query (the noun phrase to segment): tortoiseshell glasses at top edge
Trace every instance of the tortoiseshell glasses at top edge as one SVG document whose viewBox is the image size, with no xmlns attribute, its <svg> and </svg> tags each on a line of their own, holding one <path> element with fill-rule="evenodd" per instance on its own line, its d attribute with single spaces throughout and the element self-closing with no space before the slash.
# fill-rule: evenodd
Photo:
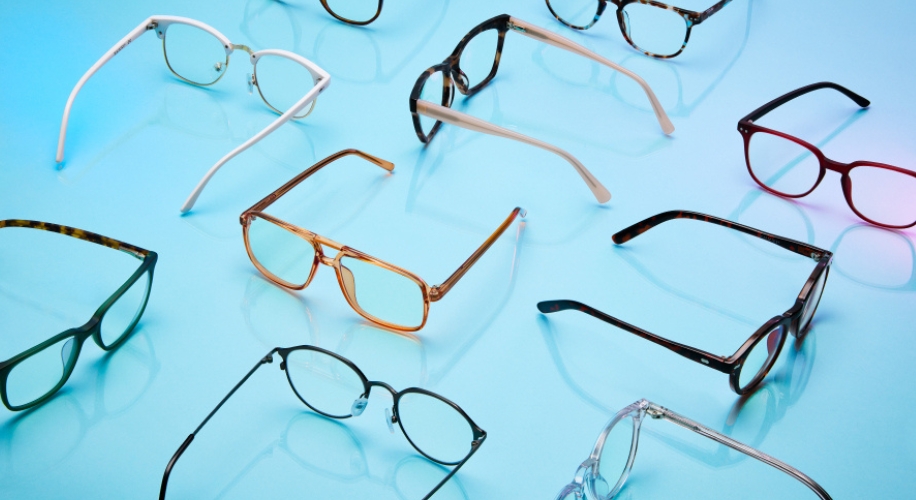
<svg viewBox="0 0 916 500">
<path fill-rule="evenodd" d="M 563 488 L 555 500 L 581 500 L 585 498 L 596 500 L 611 500 L 622 490 L 631 472 L 637 452 L 641 428 L 647 416 L 654 420 L 665 420 L 697 433 L 752 458 L 760 461 L 785 473 L 802 483 L 822 500 L 831 500 L 830 495 L 815 481 L 797 469 L 777 459 L 652 402 L 642 399 L 620 410 L 607 424 L 599 436 L 589 457 L 578 467 L 573 480 Z"/>
<path fill-rule="evenodd" d="M 206 424 L 240 387 L 263 365 L 273 363 L 275 354 L 280 358 L 279 368 L 285 372 L 290 387 L 299 400 L 314 412 L 331 419 L 346 419 L 362 415 L 368 405 L 372 388 L 379 388 L 390 393 L 393 405 L 385 410 L 385 419 L 391 433 L 396 423 L 414 449 L 428 459 L 438 464 L 454 467 L 422 499 L 429 499 L 476 453 L 488 435 L 457 404 L 435 393 L 422 388 L 414 387 L 398 391 L 385 382 L 369 380 L 353 362 L 333 352 L 311 345 L 301 345 L 286 348 L 276 347 L 268 353 L 235 385 L 179 447 L 166 466 L 160 488 L 159 500 L 164 500 L 171 472 L 178 460 Z"/>
<path fill-rule="evenodd" d="M 701 12 L 692 11 L 651 0 L 545 0 L 548 8 L 553 16 L 559 21 L 572 29 L 581 30 L 589 29 L 598 21 L 610 2 L 617 6 L 616 15 L 619 27 L 627 43 L 637 50 L 648 56 L 661 59 L 672 58 L 678 55 L 686 48 L 692 28 L 719 11 L 733 0 L 721 0 L 709 8 Z"/>
<path fill-rule="evenodd" d="M 0 396 L 4 405 L 11 411 L 20 411 L 36 406 L 48 400 L 66 383 L 74 368 L 84 342 L 91 337 L 102 350 L 111 351 L 123 344 L 137 324 L 145 309 L 151 289 L 154 269 L 158 258 L 156 253 L 88 231 L 50 223 L 26 220 L 0 220 L 0 229 L 23 228 L 54 232 L 121 251 L 141 261 L 140 265 L 121 286 L 110 295 L 83 325 L 66 330 L 7 360 L 0 362 Z"/>
<path fill-rule="evenodd" d="M 826 157 L 818 147 L 797 137 L 758 125 L 755 121 L 792 100 L 819 89 L 833 89 L 843 94 L 863 109 L 871 105 L 867 99 L 837 84 L 830 82 L 820 82 L 796 89 L 762 106 L 740 120 L 737 128 L 744 141 L 745 159 L 751 177 L 766 191 L 783 197 L 798 198 L 806 196 L 819 186 L 828 170 L 839 173 L 843 194 L 848 205 L 857 216 L 868 223 L 891 229 L 903 229 L 916 226 L 916 172 L 892 165 L 869 161 L 839 162 Z"/>
<path fill-rule="evenodd" d="M 612 69 L 635 81 L 646 95 L 663 132 L 670 135 L 675 129 L 651 88 L 642 78 L 630 71 L 570 40 L 549 31 L 506 14 L 501 14 L 485 21 L 470 30 L 460 41 L 454 50 L 443 62 L 428 69 L 420 75 L 413 88 L 409 100 L 409 107 L 417 136 L 422 143 L 428 144 L 433 138 L 443 122 L 477 132 L 515 140 L 556 154 L 573 166 L 599 203 L 605 203 L 611 199 L 611 193 L 576 157 L 564 150 L 553 145 L 498 126 L 467 114 L 450 109 L 457 90 L 469 99 L 488 84 L 496 75 L 501 57 L 506 33 L 511 31 L 592 60 Z"/>
<path fill-rule="evenodd" d="M 353 149 L 348 149 L 336 153 L 316 163 L 241 214 L 240 218 L 246 250 L 252 262 L 262 274 L 276 284 L 295 290 L 301 290 L 309 285 L 320 263 L 329 266 L 335 270 L 342 293 L 351 307 L 364 318 L 380 326 L 399 331 L 418 331 L 426 324 L 430 303 L 441 300 L 470 268 L 493 244 L 518 216 L 525 218 L 525 211 L 517 206 L 489 238 L 450 276 L 440 285 L 431 286 L 415 274 L 268 214 L 263 211 L 281 197 L 321 168 L 345 156 L 354 155 L 391 172 L 395 164 Z M 339 252 L 332 258 L 324 254 L 324 246 Z"/>
<path fill-rule="evenodd" d="M 567 310 L 578 310 L 666 348 L 682 356 L 729 375 L 731 388 L 740 395 L 749 393 L 762 382 L 774 364 L 789 334 L 796 337 L 798 343 L 803 342 L 808 332 L 826 283 L 833 254 L 828 251 L 800 242 L 768 233 L 717 217 L 691 211 L 670 211 L 653 216 L 624 229 L 613 235 L 613 240 L 617 245 L 622 244 L 660 224 L 674 219 L 689 219 L 707 222 L 730 228 L 764 240 L 798 254 L 813 259 L 817 264 L 802 288 L 792 307 L 782 314 L 774 317 L 765 323 L 743 343 L 733 355 L 727 357 L 714 354 L 666 339 L 574 300 L 553 300 L 538 302 L 537 307 L 541 313 L 550 313 Z"/>
</svg>

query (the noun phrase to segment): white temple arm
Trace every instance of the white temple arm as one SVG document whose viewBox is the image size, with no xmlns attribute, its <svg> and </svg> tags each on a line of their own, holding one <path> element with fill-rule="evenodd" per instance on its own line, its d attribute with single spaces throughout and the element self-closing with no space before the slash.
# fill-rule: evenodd
<svg viewBox="0 0 916 500">
<path fill-rule="evenodd" d="M 630 71 L 570 40 L 539 27 L 510 16 L 509 24 L 512 29 L 524 35 L 562 49 L 575 53 L 618 71 L 636 81 L 647 95 L 661 128 L 665 134 L 670 134 L 674 131 L 674 127 L 663 108 L 650 87 L 641 77 Z"/>
<path fill-rule="evenodd" d="M 64 147 L 69 116 L 72 105 L 77 95 L 88 79 L 92 76 L 106 63 L 132 42 L 148 31 L 155 27 L 154 17 L 149 17 L 118 42 L 110 49 L 82 76 L 73 89 L 70 94 L 65 107 L 60 132 L 56 157 L 56 162 L 59 163 L 63 161 L 64 155 Z"/>
<path fill-rule="evenodd" d="M 588 170 L 582 163 L 569 153 L 555 146 L 501 127 L 477 118 L 419 98 L 416 103 L 416 109 L 418 114 L 424 115 L 439 121 L 474 131 L 515 140 L 549 151 L 563 158 L 573 166 L 588 186 L 600 204 L 610 200 L 611 194 Z"/>
<path fill-rule="evenodd" d="M 210 170 L 206 173 L 181 207 L 181 213 L 186 213 L 191 210 L 202 191 L 213 176 L 224 164 L 259 141 L 290 120 L 303 109 L 316 99 L 321 92 L 330 85 L 330 75 L 316 65 L 296 54 L 284 50 L 270 49 L 257 52 L 251 55 L 253 61 L 263 55 L 276 55 L 289 58 L 303 65 L 308 69 L 315 81 L 315 86 L 302 98 L 295 104 L 261 131 L 227 154 L 212 166 Z"/>
</svg>

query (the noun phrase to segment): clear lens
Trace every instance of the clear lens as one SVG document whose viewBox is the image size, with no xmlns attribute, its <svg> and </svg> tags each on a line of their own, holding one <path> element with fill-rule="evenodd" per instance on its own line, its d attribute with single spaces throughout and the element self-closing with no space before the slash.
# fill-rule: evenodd
<svg viewBox="0 0 916 500">
<path fill-rule="evenodd" d="M 340 418 L 352 415 L 354 403 L 362 396 L 366 389 L 362 378 L 348 364 L 333 356 L 310 349 L 300 349 L 289 352 L 285 367 L 290 384 L 300 399 L 313 409 L 329 416 Z"/>
<path fill-rule="evenodd" d="M 624 417 L 613 425 L 606 437 L 596 469 L 596 475 L 589 479 L 590 488 L 597 499 L 605 499 L 616 493 L 622 485 L 627 472 L 627 467 L 636 437 L 635 432 L 635 422 L 632 414 Z"/>
<path fill-rule="evenodd" d="M 804 333 L 810 322 L 819 304 L 823 291 L 827 275 L 827 270 L 826 269 L 821 274 L 810 291 L 808 300 L 807 301 L 803 308 L 799 322 L 798 331 L 799 334 Z"/>
<path fill-rule="evenodd" d="M 307 282 L 316 264 L 316 252 L 311 243 L 288 230 L 265 219 L 254 217 L 249 224 L 247 233 L 249 247 L 253 258 L 271 277 L 293 287 L 301 287 Z"/>
<path fill-rule="evenodd" d="M 439 398 L 424 393 L 413 392 L 400 395 L 398 402 L 397 412 L 402 429 L 414 446 L 433 459 L 443 463 L 457 463 L 464 459 L 470 451 L 473 438 L 473 431 L 467 419 L 453 407 Z"/>
<path fill-rule="evenodd" d="M 276 111 L 282 113 L 290 109 L 310 91 L 314 88 L 315 82 L 313 77 L 306 67 L 291 59 L 285 57 L 273 55 L 264 55 L 258 60 L 254 70 L 259 93 L 265 101 Z M 301 118 L 309 114 L 316 101 L 315 99 L 293 116 Z"/>
<path fill-rule="evenodd" d="M 420 99 L 447 107 L 451 104 L 449 96 L 451 91 L 446 89 L 444 79 L 444 72 L 438 71 L 428 77 L 420 93 Z M 419 117 L 422 131 L 427 136 L 432 133 L 436 124 L 441 123 L 436 120 L 420 114 Z"/>
<path fill-rule="evenodd" d="M 377 320 L 408 328 L 418 327 L 423 323 L 425 308 L 422 291 L 418 284 L 406 276 L 363 260 L 350 257 L 342 257 L 340 270 L 348 297 L 365 313 Z"/>
<path fill-rule="evenodd" d="M 382 0 L 327 0 L 326 4 L 331 11 L 336 15 L 347 20 L 359 23 L 367 22 L 373 19 L 377 15 L 381 8 Z"/>
<path fill-rule="evenodd" d="M 781 342 L 784 331 L 781 326 L 777 326 L 772 330 L 761 338 L 751 349 L 742 366 L 739 373 L 739 387 L 743 390 L 748 388 L 755 384 L 764 376 L 775 360 Z"/>
<path fill-rule="evenodd" d="M 9 373 L 6 383 L 6 393 L 9 404 L 13 407 L 18 407 L 30 404 L 56 389 L 61 384 L 69 366 L 75 361 L 76 354 L 74 337 L 69 337 L 53 344 L 30 356 L 13 367 Z"/>
<path fill-rule="evenodd" d="M 881 224 L 898 227 L 911 226 L 916 220 L 916 175 L 908 175 L 892 170 L 875 166 L 856 166 L 850 170 L 849 175 L 852 182 L 851 195 L 852 203 L 855 207 L 864 217 Z"/>
<path fill-rule="evenodd" d="M 594 22 L 599 6 L 599 2 L 595 0 L 548 0 L 548 5 L 555 15 L 564 23 L 573 27 L 583 29 L 589 26 Z"/>
<path fill-rule="evenodd" d="M 100 327 L 100 334 L 102 343 L 106 348 L 115 345 L 131 331 L 138 321 L 143 311 L 147 301 L 150 286 L 150 273 L 146 272 L 135 281 L 114 303 L 104 314 Z"/>
<path fill-rule="evenodd" d="M 482 83 L 494 70 L 498 43 L 498 30 L 490 29 L 476 35 L 469 41 L 460 54 L 458 65 L 462 72 L 466 75 L 468 88 L 472 88 Z"/>
<path fill-rule="evenodd" d="M 751 136 L 748 147 L 748 161 L 751 169 L 758 180 L 767 187 L 779 193 L 790 196 L 801 195 L 808 192 L 815 186 L 820 175 L 820 163 L 816 155 L 808 149 L 794 142 L 776 135 L 762 132 L 756 132 Z"/>
<path fill-rule="evenodd" d="M 180 77 L 192 83 L 203 85 L 209 85 L 217 81 L 224 73 L 228 64 L 228 56 L 225 48 L 219 40 L 211 34 L 201 29 L 185 24 L 176 23 L 168 26 L 163 39 L 163 44 L 166 61 L 171 70 Z"/>
<path fill-rule="evenodd" d="M 642 3 L 631 3 L 624 8 L 623 13 L 626 32 L 632 44 L 642 51 L 661 56 L 671 56 L 681 51 L 687 39 L 687 22 L 681 15 L 674 11 Z"/>
</svg>

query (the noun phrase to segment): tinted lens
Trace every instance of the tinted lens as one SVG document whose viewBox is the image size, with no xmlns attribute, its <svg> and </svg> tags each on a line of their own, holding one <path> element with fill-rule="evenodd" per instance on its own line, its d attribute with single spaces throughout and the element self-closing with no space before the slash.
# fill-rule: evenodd
<svg viewBox="0 0 916 500">
<path fill-rule="evenodd" d="M 469 422 L 455 408 L 439 398 L 423 393 L 412 392 L 400 395 L 397 412 L 401 427 L 414 446 L 430 457 L 439 462 L 453 464 L 462 461 L 470 452 L 473 439 L 473 431 Z"/>
<path fill-rule="evenodd" d="M 802 195 L 813 189 L 817 182 L 820 174 L 820 165 L 819 160 L 813 152 L 795 142 L 776 135 L 762 132 L 756 132 L 751 137 L 748 145 L 747 158 L 751 170 L 758 181 L 767 187 L 779 193 L 790 196 Z"/>
<path fill-rule="evenodd" d="M 349 257 L 342 257 L 340 270 L 345 289 L 351 301 L 355 302 L 362 311 L 377 320 L 408 328 L 420 327 L 424 319 L 425 307 L 422 290 L 418 284 L 406 276 L 366 261 Z"/>
<path fill-rule="evenodd" d="M 784 330 L 782 326 L 777 326 L 765 335 L 752 347 L 741 368 L 738 379 L 741 390 L 747 389 L 758 383 L 765 375 L 775 360 L 784 334 Z"/>
<path fill-rule="evenodd" d="M 827 270 L 825 270 L 818 278 L 811 290 L 807 301 L 803 308 L 799 322 L 798 333 L 804 333 L 808 326 L 819 304 L 823 291 L 827 275 Z"/>
<path fill-rule="evenodd" d="M 106 348 L 115 345 L 129 334 L 139 320 L 147 302 L 150 286 L 150 272 L 145 272 L 117 299 L 105 313 L 102 319 L 100 329 L 102 343 Z"/>
<path fill-rule="evenodd" d="M 890 169 L 867 165 L 856 167 L 850 170 L 849 175 L 852 182 L 851 195 L 852 203 L 858 212 L 868 219 L 877 223 L 897 227 L 904 227 L 912 225 L 916 222 L 916 174 L 907 175 Z"/>
<path fill-rule="evenodd" d="M 607 434 L 596 469 L 597 474 L 589 479 L 590 488 L 597 499 L 605 499 L 616 493 L 622 485 L 627 471 L 627 465 L 632 451 L 635 438 L 635 424 L 632 416 L 628 415 L 616 423 Z"/>
<path fill-rule="evenodd" d="M 72 337 L 68 337 L 53 344 L 30 356 L 13 367 L 9 373 L 6 382 L 7 399 L 11 407 L 19 407 L 27 405 L 58 389 L 75 360 L 77 353 L 75 348 L 76 340 Z"/>
<path fill-rule="evenodd" d="M 676 54 L 683 48 L 687 37 L 687 24 L 685 19 L 677 12 L 646 4 L 638 3 L 631 3 L 624 8 L 623 13 L 625 29 L 630 41 L 640 50 L 661 56 L 668 56 Z"/>
<path fill-rule="evenodd" d="M 225 71 L 228 64 L 228 55 L 220 40 L 204 30 L 184 24 L 172 24 L 167 27 L 163 41 L 163 45 L 167 64 L 176 75 L 190 82 L 202 85 L 210 85 L 219 79 Z"/>
<path fill-rule="evenodd" d="M 599 2 L 595 0 L 548 0 L 548 6 L 554 14 L 562 22 L 572 27 L 583 29 L 591 25 L 595 20 L 599 6 Z"/>
<path fill-rule="evenodd" d="M 336 15 L 347 20 L 359 23 L 367 22 L 373 19 L 377 15 L 381 8 L 382 0 L 327 0 L 326 3 L 329 9 Z"/>
<path fill-rule="evenodd" d="M 288 286 L 301 287 L 307 282 L 316 264 L 316 252 L 311 243 L 288 230 L 265 219 L 254 217 L 249 224 L 247 232 L 248 243 L 252 259 L 273 279 L 279 280 Z"/>
<path fill-rule="evenodd" d="M 489 77 L 495 68 L 498 39 L 498 31 L 494 29 L 488 29 L 474 36 L 463 49 L 460 56 L 458 65 L 461 71 L 466 75 L 468 88 L 476 87 Z"/>
<path fill-rule="evenodd" d="M 258 60 L 254 70 L 257 83 L 258 90 L 263 99 L 276 111 L 282 113 L 287 111 L 306 95 L 315 85 L 314 79 L 306 67 L 291 59 L 285 57 L 273 55 L 264 55 Z M 316 101 L 313 101 L 295 114 L 295 118 L 301 118 L 309 114 Z"/>
<path fill-rule="evenodd" d="M 333 356 L 310 349 L 299 349 L 290 352 L 286 359 L 286 372 L 291 385 L 300 399 L 313 409 L 329 416 L 340 418 L 352 415 L 354 404 L 366 390 L 363 379 L 348 364 Z"/>
<path fill-rule="evenodd" d="M 437 71 L 428 77 L 420 93 L 420 99 L 447 107 L 451 105 L 450 98 L 450 88 L 445 87 L 444 74 L 442 71 Z M 428 136 L 434 131 L 434 127 L 441 122 L 420 114 L 419 116 L 421 128 L 424 134 Z"/>
</svg>

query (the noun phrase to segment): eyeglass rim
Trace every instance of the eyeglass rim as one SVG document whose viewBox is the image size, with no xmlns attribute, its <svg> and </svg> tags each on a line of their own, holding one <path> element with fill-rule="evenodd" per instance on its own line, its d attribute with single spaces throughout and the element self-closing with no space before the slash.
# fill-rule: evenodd
<svg viewBox="0 0 916 500">
<path fill-rule="evenodd" d="M 358 21 L 346 18 L 338 14 L 328 5 L 327 0 L 320 0 L 320 2 L 327 12 L 336 19 L 350 25 L 359 26 L 365 26 L 375 21 L 380 15 L 383 5 L 383 0 L 378 0 L 378 6 L 374 15 L 369 19 L 365 21 Z"/>
<path fill-rule="evenodd" d="M 377 386 L 385 389 L 393 396 L 392 415 L 397 418 L 398 425 L 406 439 L 417 452 L 434 462 L 444 465 L 457 465 L 467 458 L 475 448 L 474 442 L 480 443 L 486 436 L 486 432 L 481 429 L 462 408 L 452 401 L 438 394 L 423 388 L 411 387 L 398 391 L 394 389 L 387 383 L 369 380 L 356 364 L 341 355 L 320 347 L 311 345 L 300 345 L 291 347 L 276 349 L 283 362 L 287 363 L 288 355 L 292 352 L 302 350 L 314 351 L 331 357 L 343 363 L 357 374 L 363 383 L 364 391 L 361 397 L 369 398 L 372 388 Z M 460 460 L 453 462 L 446 462 L 433 457 L 419 448 L 409 436 L 403 425 L 399 415 L 399 404 L 401 397 L 406 394 L 420 394 L 432 397 L 448 405 L 455 410 L 465 419 L 472 431 L 472 442 L 467 454 Z M 337 416 L 328 414 L 313 407 L 300 395 L 290 377 L 288 370 L 284 369 L 289 383 L 297 397 L 312 410 L 326 417 L 340 420 L 353 417 L 353 415 Z"/>
<path fill-rule="evenodd" d="M 327 245 L 339 251 L 328 265 L 334 269 L 341 291 L 351 308 L 366 319 L 380 326 L 397 331 L 407 332 L 418 331 L 424 327 L 428 319 L 431 300 L 430 293 L 431 288 L 422 278 L 407 270 L 389 263 L 346 245 L 340 245 L 317 234 L 266 213 L 256 210 L 247 212 L 242 216 L 243 236 L 247 252 L 251 261 L 264 276 L 278 285 L 294 290 L 303 290 L 309 285 L 317 272 L 318 265 L 324 261 L 325 255 L 321 245 Z M 360 307 L 355 298 L 351 297 L 344 284 L 341 272 L 341 260 L 344 256 L 366 262 L 392 272 L 408 279 L 420 288 L 423 304 L 423 318 L 418 326 L 401 325 L 380 319 L 370 314 Z M 314 251 L 314 257 L 308 280 L 302 285 L 290 283 L 275 275 L 264 267 L 257 259 L 251 247 L 249 236 L 249 227 L 255 218 L 262 219 L 292 233 L 311 244 Z"/>
</svg>

